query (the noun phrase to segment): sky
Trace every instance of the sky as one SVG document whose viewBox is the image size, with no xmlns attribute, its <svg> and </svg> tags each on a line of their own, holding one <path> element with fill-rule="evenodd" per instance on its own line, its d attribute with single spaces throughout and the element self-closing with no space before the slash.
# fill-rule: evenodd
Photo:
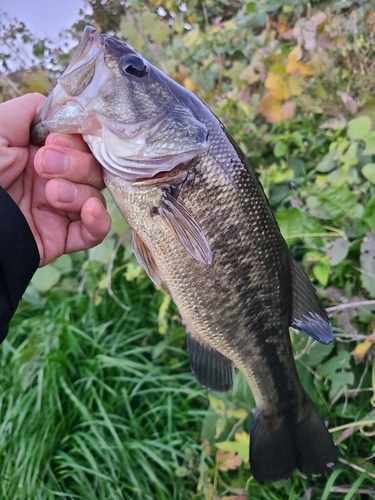
<svg viewBox="0 0 375 500">
<path fill-rule="evenodd" d="M 36 35 L 45 36 L 53 40 L 56 40 L 60 31 L 70 27 L 78 18 L 79 9 L 83 7 L 83 0 L 9 0 L 3 4 L 0 1 L 0 11 L 6 12 L 11 17 L 15 17 L 19 20 L 24 22 L 31 32 Z"/>
</svg>

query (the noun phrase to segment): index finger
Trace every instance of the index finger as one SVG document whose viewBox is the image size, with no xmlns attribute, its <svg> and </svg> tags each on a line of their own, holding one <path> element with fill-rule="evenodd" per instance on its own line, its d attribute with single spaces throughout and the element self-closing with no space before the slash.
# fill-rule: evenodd
<svg viewBox="0 0 375 500">
<path fill-rule="evenodd" d="M 46 99 L 42 94 L 36 93 L 31 93 L 5 102 L 0 104 L 0 141 L 11 147 L 26 147 L 29 143 L 31 122 L 36 115 Z"/>
</svg>

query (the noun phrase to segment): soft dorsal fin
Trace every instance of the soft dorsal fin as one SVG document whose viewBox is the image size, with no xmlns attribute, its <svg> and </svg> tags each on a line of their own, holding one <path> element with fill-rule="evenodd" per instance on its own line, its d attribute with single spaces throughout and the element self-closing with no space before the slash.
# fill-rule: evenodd
<svg viewBox="0 0 375 500">
<path fill-rule="evenodd" d="M 142 265 L 146 271 L 147 275 L 148 275 L 155 285 L 160 285 L 161 279 L 159 271 L 153 257 L 148 248 L 143 241 L 133 229 L 131 235 L 131 247 L 140 265 Z"/>
<path fill-rule="evenodd" d="M 231 361 L 216 350 L 207 345 L 202 343 L 191 335 L 187 330 L 186 333 L 186 342 L 189 355 L 191 369 L 197 380 L 203 387 L 218 392 L 225 392 L 230 390 L 233 385 L 233 365 Z"/>
<path fill-rule="evenodd" d="M 302 269 L 290 253 L 290 267 L 292 279 L 293 301 L 293 305 L 291 326 L 307 334 L 316 340 L 323 344 L 327 344 L 334 340 L 332 328 L 329 319 L 322 303 L 316 292 L 314 287 Z"/>
<path fill-rule="evenodd" d="M 166 192 L 163 196 L 163 201 L 158 209 L 158 213 L 174 233 L 186 250 L 197 260 L 206 264 L 212 264 L 212 252 L 208 241 L 202 229 L 188 210 L 170 194 Z"/>
</svg>

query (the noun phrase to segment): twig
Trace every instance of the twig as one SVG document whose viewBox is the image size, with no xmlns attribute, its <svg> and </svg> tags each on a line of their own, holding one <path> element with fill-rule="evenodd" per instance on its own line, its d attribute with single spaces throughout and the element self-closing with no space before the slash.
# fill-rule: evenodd
<svg viewBox="0 0 375 500">
<path fill-rule="evenodd" d="M 355 391 L 353 396 L 355 397 L 360 391 L 362 385 L 366 374 L 367 374 L 369 365 L 369 358 L 366 359 L 366 364 L 363 372 L 360 379 L 359 384 Z"/>
<path fill-rule="evenodd" d="M 362 427 L 364 422 L 366 422 L 366 419 L 370 417 L 375 415 L 375 410 L 372 410 L 369 414 L 364 417 L 362 423 L 359 423 L 359 425 L 353 425 L 345 429 L 335 441 L 335 444 L 338 445 L 349 437 Z M 342 426 L 336 428 L 330 429 L 330 432 L 335 432 L 336 430 L 340 430 L 344 427 Z M 375 421 L 371 422 L 375 424 Z"/>
<path fill-rule="evenodd" d="M 233 493 L 237 495 L 246 495 L 247 497 L 248 491 L 247 489 L 239 488 L 235 488 L 229 485 L 224 482 L 220 475 L 218 477 L 218 481 L 221 485 L 222 486 L 232 493 Z"/>
<path fill-rule="evenodd" d="M 316 343 L 316 341 L 312 341 L 314 340 L 310 337 L 309 337 L 305 347 L 301 350 L 298 354 L 294 355 L 294 359 L 296 360 L 300 359 L 303 355 L 307 353 L 314 342 Z"/>
<path fill-rule="evenodd" d="M 321 380 L 321 376 L 311 368 L 308 364 L 304 363 L 301 359 L 297 360 L 319 381 Z"/>
<path fill-rule="evenodd" d="M 339 461 L 344 464 L 349 466 L 354 469 L 362 473 L 367 473 L 369 477 L 375 478 L 375 474 L 369 472 L 363 468 L 355 464 L 351 463 L 346 460 L 342 458 L 339 458 Z"/>
<path fill-rule="evenodd" d="M 328 315 L 331 316 L 343 310 L 350 308 L 362 307 L 367 306 L 375 306 L 375 300 L 368 300 L 366 301 L 362 301 L 346 303 L 347 304 L 341 304 L 327 308 L 326 307 L 326 311 L 330 314 Z"/>
<path fill-rule="evenodd" d="M 337 486 L 334 486 L 330 488 L 330 492 L 335 493 L 346 493 L 350 491 L 350 488 L 346 488 Z M 360 494 L 366 494 L 371 495 L 375 493 L 375 490 L 368 489 L 362 488 L 358 488 L 355 493 Z"/>
<path fill-rule="evenodd" d="M 248 415 L 246 415 L 246 416 L 242 418 L 235 423 L 228 436 L 226 439 L 228 441 L 233 437 L 236 431 L 242 424 L 247 418 Z"/>
</svg>

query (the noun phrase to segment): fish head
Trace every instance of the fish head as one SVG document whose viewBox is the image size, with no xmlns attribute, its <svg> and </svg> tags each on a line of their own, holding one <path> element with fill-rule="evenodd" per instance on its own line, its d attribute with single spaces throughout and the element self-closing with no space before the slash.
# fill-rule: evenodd
<svg viewBox="0 0 375 500">
<path fill-rule="evenodd" d="M 87 26 L 73 58 L 32 123 L 30 140 L 35 144 L 43 144 L 49 133 L 81 134 L 104 169 L 131 182 L 167 175 L 178 166 L 187 162 L 206 150 L 209 145 L 207 128 L 193 113 L 188 103 L 190 92 L 178 85 L 146 60 L 128 44 L 98 32 L 92 26 Z"/>
</svg>

